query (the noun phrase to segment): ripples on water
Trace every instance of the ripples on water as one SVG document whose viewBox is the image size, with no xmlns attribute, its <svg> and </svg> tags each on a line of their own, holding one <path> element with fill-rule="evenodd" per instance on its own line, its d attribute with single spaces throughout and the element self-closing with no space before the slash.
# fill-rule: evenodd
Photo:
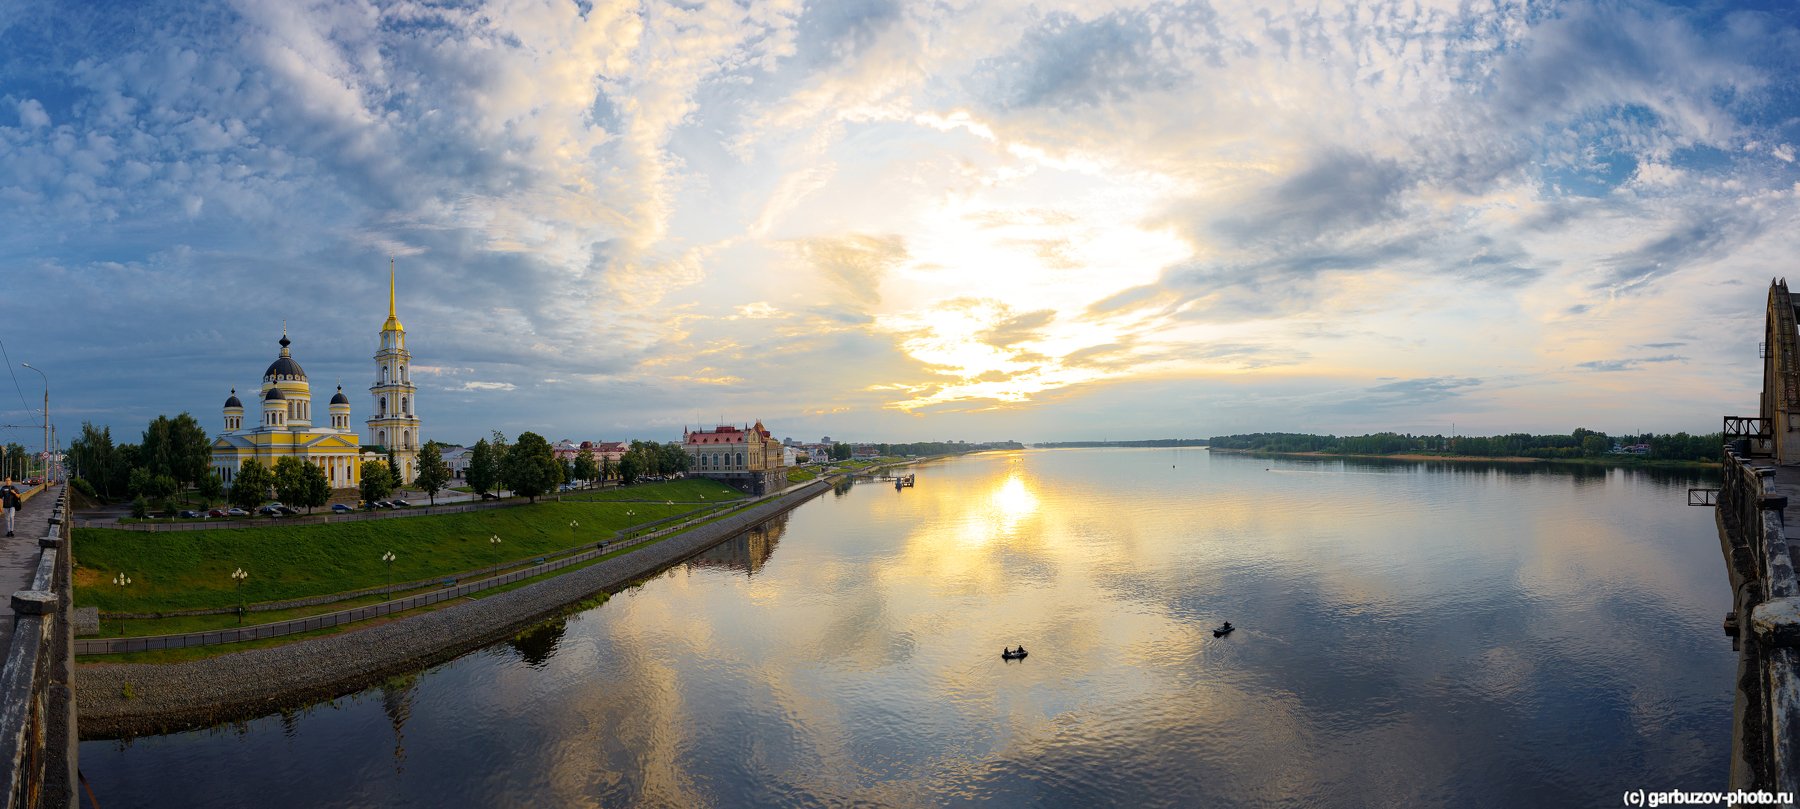
<svg viewBox="0 0 1800 809">
<path fill-rule="evenodd" d="M 1716 626 L 1730 599 L 1709 510 L 1684 507 L 1687 475 L 1438 464 L 1271 460 L 1184 450 L 1058 450 L 985 455 L 923 466 L 912 490 L 872 482 L 840 489 L 587 612 L 350 699 L 208 732 L 82 745 L 82 765 L 105 806 L 937 805 L 972 802 L 1014 805 L 1539 806 L 1610 804 L 1626 789 L 1723 789 L 1728 757 L 1734 657 Z M 1022 642 L 1029 659 L 1003 664 L 998 648 Z M 1242 628 L 1216 640 L 1209 629 L 1226 619 Z"/>
</svg>

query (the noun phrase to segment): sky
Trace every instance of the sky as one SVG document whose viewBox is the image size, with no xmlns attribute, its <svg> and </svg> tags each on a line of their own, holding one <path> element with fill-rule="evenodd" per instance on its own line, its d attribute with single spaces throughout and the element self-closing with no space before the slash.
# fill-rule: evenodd
<svg viewBox="0 0 1800 809">
<path fill-rule="evenodd" d="M 188 411 L 216 432 L 229 389 L 255 390 L 285 327 L 321 401 L 341 382 L 364 420 L 392 259 L 427 438 L 464 444 L 495 430 L 577 439 L 676 439 L 685 425 L 764 421 L 777 436 L 880 441 L 1196 437 L 1250 431 L 1460 433 L 1719 430 L 1720 415 L 1755 413 L 1766 286 L 1794 265 L 1800 185 L 1800 13 L 1790 4 L 1607 2 L 999 2 L 392 2 L 77 3 L 0 0 L 0 337 L 17 379 L 0 378 L 0 423 L 33 424 L 44 368 L 61 436 L 89 420 L 133 441 L 153 416 Z M 8 426 L 0 437 L 35 444 L 37 432 Z"/>
</svg>

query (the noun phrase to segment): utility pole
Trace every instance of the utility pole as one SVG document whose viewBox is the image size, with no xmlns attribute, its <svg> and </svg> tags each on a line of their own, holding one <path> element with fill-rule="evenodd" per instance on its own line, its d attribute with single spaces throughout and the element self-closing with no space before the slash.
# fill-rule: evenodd
<svg viewBox="0 0 1800 809">
<path fill-rule="evenodd" d="M 50 424 L 48 410 L 48 386 L 47 375 L 40 369 L 34 367 L 27 363 L 21 363 L 22 367 L 28 368 L 39 373 L 44 382 L 43 409 L 44 477 L 47 483 L 49 475 L 50 451 Z"/>
</svg>

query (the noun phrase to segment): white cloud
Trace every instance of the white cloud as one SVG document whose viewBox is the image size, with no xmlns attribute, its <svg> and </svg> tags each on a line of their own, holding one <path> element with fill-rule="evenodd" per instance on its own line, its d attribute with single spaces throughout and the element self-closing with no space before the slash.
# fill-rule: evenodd
<svg viewBox="0 0 1800 809">
<path fill-rule="evenodd" d="M 16 106 L 21 126 L 28 129 L 36 129 L 50 126 L 50 119 L 42 104 L 38 100 L 28 98 L 18 101 Z"/>
</svg>

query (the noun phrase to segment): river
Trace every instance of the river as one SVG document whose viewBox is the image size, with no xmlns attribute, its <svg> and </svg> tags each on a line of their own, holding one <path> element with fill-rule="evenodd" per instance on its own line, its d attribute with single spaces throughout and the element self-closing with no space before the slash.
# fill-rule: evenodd
<svg viewBox="0 0 1800 809">
<path fill-rule="evenodd" d="M 1728 770 L 1735 657 L 1718 626 L 1731 601 L 1710 510 L 1685 506 L 1686 473 L 1423 463 L 1267 459 L 1163 448 L 993 452 L 919 466 L 914 489 L 873 481 L 844 486 L 592 609 L 383 687 L 301 711 L 200 732 L 81 745 L 81 766 L 103 806 L 763 806 L 996 804 L 1010 806 L 1615 806 L 1624 790 L 1723 790 Z M 1023 643 L 1030 657 L 1003 663 L 1000 648 Z M 1227 619 L 1240 628 L 1222 639 L 1210 630 Z"/>
</svg>

